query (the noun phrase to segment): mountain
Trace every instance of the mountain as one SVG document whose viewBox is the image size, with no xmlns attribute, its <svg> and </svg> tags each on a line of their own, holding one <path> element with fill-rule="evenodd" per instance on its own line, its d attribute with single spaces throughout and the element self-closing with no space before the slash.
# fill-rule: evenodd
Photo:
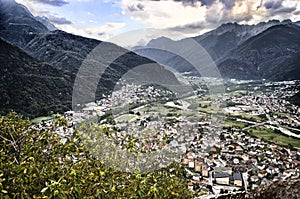
<svg viewBox="0 0 300 199">
<path fill-rule="evenodd" d="M 191 38 L 196 41 L 203 47 L 204 47 L 213 59 L 213 60 L 217 61 L 223 58 L 228 55 L 230 51 L 250 38 L 259 34 L 271 27 L 275 25 L 293 23 L 289 20 L 285 20 L 281 22 L 277 20 L 271 20 L 267 22 L 262 22 L 255 25 L 240 25 L 236 23 L 232 23 L 222 24 L 221 26 L 214 30 L 199 36 Z"/>
<path fill-rule="evenodd" d="M 296 105 L 300 106 L 300 92 L 297 93 L 289 99 L 290 102 Z"/>
<path fill-rule="evenodd" d="M 0 93 L 1 91 L 0 100 L 0 113 L 3 114 L 13 110 L 26 116 L 33 117 L 50 114 L 50 110 L 54 112 L 69 110 L 71 102 L 72 87 L 70 83 L 71 75 L 50 65 L 39 61 L 35 59 L 22 50 L 0 39 Z"/>
<path fill-rule="evenodd" d="M 34 17 L 25 6 L 17 3 L 13 0 L 0 0 L 0 37 L 23 48 L 34 36 L 35 34 L 39 34 L 49 32 L 49 29 L 41 22 Z"/>
<path fill-rule="evenodd" d="M 220 72 L 227 77 L 234 78 L 237 73 L 242 79 L 256 79 L 281 80 L 299 79 L 300 75 L 300 27 L 293 24 L 282 24 L 273 26 L 261 33 L 247 40 L 232 51 L 226 59 L 218 65 Z"/>
<path fill-rule="evenodd" d="M 179 83 L 174 74 L 164 68 L 164 67 L 149 59 L 138 55 L 114 44 L 108 43 L 71 34 L 65 32 L 60 30 L 54 30 L 54 26 L 50 24 L 45 18 L 35 17 L 29 12 L 27 8 L 22 5 L 17 3 L 13 0 L 0 0 L 0 38 L 21 48 L 31 56 L 36 59 L 53 66 L 58 70 L 62 70 L 71 74 L 68 83 L 73 86 L 77 72 L 79 71 L 82 63 L 91 52 L 95 53 L 96 51 L 91 51 L 97 47 L 98 54 L 94 55 L 94 60 L 90 60 L 93 64 L 95 69 L 96 67 L 108 65 L 103 74 L 99 82 L 96 82 L 96 98 L 100 98 L 103 93 L 112 92 L 116 84 L 122 76 L 135 68 L 139 66 L 145 66 L 143 70 L 137 70 L 130 74 L 134 74 L 142 80 L 150 79 L 155 80 L 157 84 L 170 84 L 175 85 Z M 95 74 L 90 74 L 90 71 L 84 71 L 85 75 L 89 75 L 86 79 L 90 82 L 95 76 Z M 11 57 L 10 53 L 3 54 L 3 56 Z M 115 55 L 117 55 L 114 60 L 110 60 Z M 81 101 L 82 104 L 91 101 Z M 148 65 L 152 68 L 146 68 L 146 65 Z M 91 89 L 84 87 L 84 90 Z M 86 86 L 91 84 L 86 84 Z"/>
<path fill-rule="evenodd" d="M 50 21 L 47 17 L 41 16 L 43 17 L 39 16 L 36 16 L 35 19 L 40 22 L 45 26 L 47 27 L 47 29 L 51 31 L 58 30 Z"/>
<path fill-rule="evenodd" d="M 196 37 L 184 39 L 177 41 L 171 41 L 164 38 L 158 38 L 149 42 L 145 48 L 138 48 L 134 50 L 139 54 L 145 56 L 165 65 L 169 66 L 182 73 L 188 73 L 192 75 L 199 75 L 191 64 L 181 57 L 160 49 L 163 46 L 168 45 L 170 49 L 174 45 L 179 47 L 186 45 L 187 41 L 192 39 L 206 50 L 218 67 L 221 73 L 222 77 L 226 78 L 245 79 L 261 79 L 263 78 L 271 80 L 292 79 L 299 79 L 298 71 L 299 65 L 299 55 L 296 53 L 300 52 L 297 46 L 299 39 L 299 30 L 296 24 L 289 20 L 285 20 L 281 22 L 276 20 L 272 20 L 268 22 L 262 22 L 256 25 L 240 25 L 236 23 L 230 23 L 224 24 L 216 29 Z M 256 39 L 256 44 L 260 43 L 264 43 L 267 45 L 254 47 L 252 43 Z M 259 54 L 262 59 L 256 60 L 255 65 L 252 60 Z M 293 38 L 291 39 L 285 36 L 290 34 L 291 30 L 293 33 Z M 266 51 L 273 51 L 268 56 Z M 271 28 L 278 26 L 277 31 Z M 279 44 L 280 48 L 273 44 Z M 285 71 L 283 67 L 289 67 Z M 281 29 L 278 27 L 286 27 Z M 254 50 L 257 55 L 254 55 Z"/>
</svg>

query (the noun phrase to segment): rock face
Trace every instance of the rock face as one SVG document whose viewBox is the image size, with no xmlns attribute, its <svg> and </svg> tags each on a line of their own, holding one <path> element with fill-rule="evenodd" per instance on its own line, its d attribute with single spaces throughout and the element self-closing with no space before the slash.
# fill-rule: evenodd
<svg viewBox="0 0 300 199">
<path fill-rule="evenodd" d="M 299 56 L 300 50 L 299 48 L 300 30 L 297 24 L 287 20 L 281 22 L 275 20 L 265 23 L 260 23 L 256 25 L 239 25 L 235 23 L 224 24 L 214 30 L 197 37 L 191 38 L 207 51 L 217 65 L 222 77 L 226 78 L 245 79 L 259 79 L 280 80 L 299 79 Z M 180 43 L 184 43 L 186 39 L 178 41 L 172 41 L 165 38 L 159 38 L 154 41 L 150 41 L 146 49 L 139 49 L 135 51 L 139 54 L 148 57 L 162 64 L 170 66 L 179 72 L 188 72 L 194 75 L 200 75 L 194 69 L 192 65 L 180 57 L 171 53 L 157 49 L 161 46 L 176 44 L 180 46 Z"/>
<path fill-rule="evenodd" d="M 275 182 L 261 186 L 254 190 L 253 190 L 246 194 L 245 193 L 241 194 L 232 195 L 217 197 L 219 199 L 248 199 L 298 199 L 300 195 L 300 188 L 299 190 L 300 184 L 300 179 L 292 179 L 285 181 L 281 181 Z"/>
<path fill-rule="evenodd" d="M 65 111 L 69 109 L 72 91 L 71 80 L 71 75 L 48 64 L 38 61 L 19 48 L 8 43 L 0 39 L 0 93 L 1 91 L 0 100 L 0 113 L 4 114 L 12 110 L 24 114 L 25 116 L 34 117 L 36 116 L 50 114 L 50 110 L 56 112 Z"/>
</svg>

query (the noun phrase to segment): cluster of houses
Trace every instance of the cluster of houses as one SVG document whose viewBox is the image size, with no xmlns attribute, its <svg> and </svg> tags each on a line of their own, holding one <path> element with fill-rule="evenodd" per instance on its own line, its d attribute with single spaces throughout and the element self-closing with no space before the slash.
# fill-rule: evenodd
<svg viewBox="0 0 300 199">
<path fill-rule="evenodd" d="M 238 115 L 242 113 L 246 113 L 250 115 L 259 115 L 266 114 L 268 118 L 267 119 L 272 121 L 272 124 L 284 125 L 289 127 L 296 128 L 300 127 L 300 107 L 290 103 L 288 99 L 296 94 L 300 90 L 294 88 L 296 83 L 294 80 L 290 82 L 282 82 L 266 83 L 262 86 L 267 87 L 271 87 L 273 91 L 263 92 L 251 91 L 247 91 L 247 94 L 239 95 L 230 95 L 226 94 L 222 96 L 222 100 L 236 104 L 237 105 L 224 108 L 225 113 L 226 112 L 234 115 Z"/>
<path fill-rule="evenodd" d="M 242 190 L 252 189 L 265 183 L 278 180 L 285 180 L 289 178 L 300 178 L 300 149 L 288 148 L 268 143 L 258 138 L 252 137 L 236 129 L 224 129 L 219 132 L 220 138 L 215 140 L 210 148 L 203 144 L 207 141 L 207 131 L 205 129 L 202 136 L 198 137 L 185 155 L 182 159 L 182 162 L 186 167 L 190 182 L 188 184 L 189 188 L 196 191 L 198 187 L 204 188 L 209 192 L 214 193 L 221 190 L 225 191 Z"/>
<path fill-rule="evenodd" d="M 118 122 L 114 125 L 118 130 L 115 135 L 115 139 L 119 141 L 121 149 L 134 141 L 132 146 L 140 149 L 145 152 L 158 150 L 169 144 L 179 144 L 189 142 L 189 145 L 182 155 L 182 162 L 187 172 L 188 185 L 190 189 L 195 191 L 204 190 L 212 194 L 220 193 L 220 191 L 228 192 L 251 189 L 266 183 L 277 180 L 284 180 L 290 178 L 299 178 L 300 168 L 300 150 L 268 143 L 258 138 L 252 137 L 239 129 L 225 127 L 221 128 L 217 127 L 206 121 L 197 121 L 197 117 L 192 124 L 187 117 L 182 115 L 178 116 L 168 116 L 163 119 L 159 117 L 160 111 L 146 112 L 137 114 L 140 110 L 134 110 L 131 115 L 137 115 L 130 123 L 126 122 Z M 256 116 L 263 114 L 267 114 L 274 124 L 288 125 L 296 129 L 299 127 L 300 115 L 300 108 L 279 97 L 279 96 L 286 95 L 290 96 L 295 94 L 287 89 L 282 89 L 280 83 L 277 89 L 263 93 L 255 93 L 251 91 L 243 95 L 226 95 L 222 96 L 222 100 L 233 102 L 238 105 L 225 108 L 225 113 L 237 114 L 246 113 Z M 69 120 L 73 122 L 77 118 L 85 118 L 89 115 L 102 115 L 112 108 L 139 102 L 146 103 L 154 101 L 158 98 L 167 100 L 171 93 L 168 91 L 151 86 L 145 87 L 134 85 L 126 85 L 96 103 L 88 104 L 81 113 L 77 113 L 72 112 L 73 118 Z M 272 114 L 273 112 L 284 113 L 289 116 L 287 118 Z M 141 139 L 142 134 L 135 133 L 144 131 L 148 135 Z M 176 120 L 170 123 L 166 122 L 172 118 Z M 202 131 L 194 127 L 201 126 Z M 181 139 L 180 135 L 186 136 Z M 271 87 L 275 87 L 272 83 Z"/>
</svg>

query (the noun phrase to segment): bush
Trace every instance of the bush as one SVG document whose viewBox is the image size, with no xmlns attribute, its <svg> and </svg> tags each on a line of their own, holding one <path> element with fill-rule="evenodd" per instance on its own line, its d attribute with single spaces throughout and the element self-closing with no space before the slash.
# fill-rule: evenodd
<svg viewBox="0 0 300 199">
<path fill-rule="evenodd" d="M 139 173 L 135 174 L 120 172 L 106 165 L 93 157 L 82 143 L 78 132 L 76 131 L 70 135 L 63 138 L 59 135 L 55 133 L 55 130 L 65 131 L 66 134 L 68 130 L 65 125 L 66 121 L 60 117 L 49 127 L 37 126 L 32 126 L 29 121 L 14 113 L 10 113 L 9 115 L 0 117 L 0 198 L 191 198 L 192 196 L 187 187 L 184 176 L 185 172 L 182 166 L 174 163 L 168 168 L 162 169 L 158 171 L 147 173 Z M 171 173 L 170 168 L 174 168 Z"/>
</svg>

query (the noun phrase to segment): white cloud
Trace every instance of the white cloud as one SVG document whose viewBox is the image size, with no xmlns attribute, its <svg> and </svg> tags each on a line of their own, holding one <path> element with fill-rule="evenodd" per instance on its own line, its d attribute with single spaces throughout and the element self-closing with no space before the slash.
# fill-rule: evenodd
<svg viewBox="0 0 300 199">
<path fill-rule="evenodd" d="M 87 28 L 86 31 L 93 34 L 95 33 L 100 34 L 98 33 L 103 33 L 111 31 L 122 28 L 127 24 L 125 23 L 119 23 L 109 22 L 102 26 L 91 28 Z"/>
<path fill-rule="evenodd" d="M 105 41 L 106 40 L 110 39 L 113 35 L 113 34 L 109 32 L 112 31 L 122 28 L 127 24 L 124 23 L 117 23 L 111 22 L 102 26 L 90 28 L 78 28 L 73 25 L 65 25 L 67 24 L 59 25 L 55 25 L 60 29 L 70 33 L 83 36 L 85 37 L 92 38 Z"/>
<path fill-rule="evenodd" d="M 57 14 L 53 14 L 47 11 L 41 10 L 40 9 L 37 4 L 32 3 L 32 1 L 22 0 L 16 0 L 17 2 L 22 4 L 26 6 L 35 16 L 44 16 L 51 20 L 50 21 L 54 22 L 57 28 L 70 33 L 100 40 L 107 40 L 113 36 L 114 35 L 110 32 L 116 30 L 117 30 L 124 27 L 127 23 L 123 23 L 109 22 L 104 25 L 87 28 L 85 28 L 79 21 L 78 23 L 74 22 L 74 23 L 67 19 L 63 16 L 58 16 Z M 89 24 L 89 26 L 94 26 L 91 24 L 96 24 L 99 22 L 89 19 L 85 19 L 84 24 Z M 87 2 L 91 0 L 69 0 L 69 2 L 74 1 L 76 1 Z M 87 12 L 87 16 L 92 16 L 95 15 L 91 12 Z"/>
<path fill-rule="evenodd" d="M 285 19 L 300 20 L 300 15 L 295 13 L 300 12 L 299 3 L 297 5 L 297 0 L 283 0 L 276 4 L 277 10 L 267 9 L 265 5 L 267 1 L 273 3 L 279 0 L 212 0 L 208 1 L 200 0 L 165 0 L 157 1 L 147 0 L 143 1 L 135 0 L 121 0 L 119 5 L 122 9 L 124 15 L 129 15 L 132 19 L 145 24 L 152 28 L 170 28 L 174 30 L 179 30 L 190 34 L 199 34 L 210 29 L 215 28 L 223 23 L 230 22 L 236 22 L 244 24 L 254 24 L 272 19 L 277 19 L 281 20 Z"/>
<path fill-rule="evenodd" d="M 123 10 L 123 14 L 130 15 L 133 19 L 146 24 L 153 28 L 165 28 L 172 27 L 189 23 L 195 22 L 204 17 L 205 15 L 205 8 L 201 7 L 183 6 L 181 2 L 167 1 L 143 1 L 126 0 L 122 0 L 120 5 Z"/>
</svg>

